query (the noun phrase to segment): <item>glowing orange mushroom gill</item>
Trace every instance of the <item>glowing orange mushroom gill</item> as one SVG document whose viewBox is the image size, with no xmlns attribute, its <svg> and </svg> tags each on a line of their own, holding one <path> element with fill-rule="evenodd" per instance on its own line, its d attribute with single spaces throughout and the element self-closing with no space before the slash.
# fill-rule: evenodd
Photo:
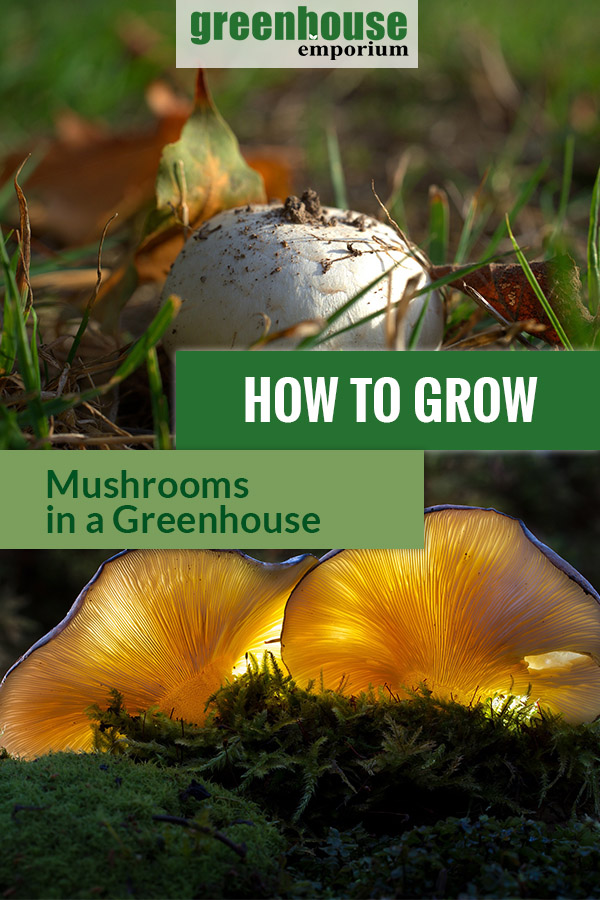
<svg viewBox="0 0 600 900">
<path fill-rule="evenodd" d="M 132 713 L 156 705 L 165 713 L 187 721 L 202 722 L 207 698 L 233 673 L 239 672 L 247 652 L 259 654 L 268 649 L 279 655 L 279 639 L 285 601 L 301 576 L 317 562 L 312 556 L 298 557 L 279 564 L 262 563 L 236 551 L 141 551 L 125 551 L 104 563 L 79 596 L 64 620 L 30 649 L 8 672 L 0 687 L 0 744 L 13 754 L 30 758 L 53 750 L 89 750 L 92 745 L 92 733 L 85 709 L 92 704 L 106 705 L 108 691 L 114 687 L 123 694 L 126 707 Z"/>
<path fill-rule="evenodd" d="M 326 687 L 352 693 L 383 685 L 402 695 L 424 683 L 436 695 L 466 703 L 497 694 L 527 696 L 577 722 L 600 715 L 600 596 L 579 573 L 531 534 L 521 521 L 493 510 L 463 507 L 433 507 L 425 511 L 425 546 L 423 550 L 345 550 L 332 552 L 303 577 L 290 596 L 285 612 L 282 636 L 282 657 L 290 672 L 301 685 L 322 675 Z"/>
</svg>

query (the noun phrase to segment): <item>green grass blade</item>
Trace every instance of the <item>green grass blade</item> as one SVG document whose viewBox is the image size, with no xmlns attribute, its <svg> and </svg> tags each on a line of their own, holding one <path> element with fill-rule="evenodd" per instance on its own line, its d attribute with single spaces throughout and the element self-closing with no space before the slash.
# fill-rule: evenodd
<svg viewBox="0 0 600 900">
<path fill-rule="evenodd" d="M 12 371 L 16 357 L 16 344 L 14 338 L 15 327 L 14 318 L 14 306 L 11 302 L 7 291 L 4 299 L 3 322 L 3 328 L 0 343 L 0 376 L 8 374 Z"/>
<path fill-rule="evenodd" d="M 3 368 L 14 365 L 14 361 L 18 359 L 19 371 L 28 399 L 28 411 L 30 415 L 30 423 L 38 440 L 47 437 L 49 433 L 49 423 L 44 413 L 40 396 L 41 380 L 37 350 L 37 321 L 34 313 L 34 324 L 31 344 L 28 340 L 26 322 L 27 318 L 26 307 L 26 294 L 21 295 L 17 285 L 14 261 L 9 258 L 5 242 L 0 235 L 0 259 L 4 273 L 6 294 L 5 307 L 8 311 L 8 322 L 4 321 L 1 357 L 4 361 Z M 11 329 L 11 336 L 4 340 L 9 328 Z"/>
<path fill-rule="evenodd" d="M 37 349 L 34 355 L 28 342 L 24 315 L 18 312 L 15 317 L 16 331 L 17 356 L 19 364 L 19 369 L 28 397 L 28 406 L 31 414 L 30 421 L 36 436 L 41 440 L 49 435 L 49 423 L 44 411 L 40 393 L 41 387 L 39 365 L 37 365 Z M 36 339 L 36 328 L 31 341 Z M 44 447 L 49 448 L 49 443 Z"/>
<path fill-rule="evenodd" d="M 486 256 L 493 255 L 501 241 L 507 233 L 507 225 L 510 219 L 514 219 L 522 209 L 529 201 L 538 185 L 548 168 L 549 162 L 546 160 L 541 162 L 532 175 L 525 183 L 522 187 L 512 208 L 505 219 L 498 226 L 487 245 L 486 250 Z"/>
<path fill-rule="evenodd" d="M 155 434 L 155 448 L 161 450 L 172 450 L 168 404 L 164 392 L 156 348 L 152 347 L 148 352 L 147 361 L 147 367 Z"/>
<path fill-rule="evenodd" d="M 14 365 L 17 351 L 15 338 L 16 328 L 15 316 L 17 315 L 17 306 L 14 301 L 14 297 L 11 291 L 7 289 L 5 293 L 3 309 L 3 326 L 0 341 L 0 376 L 12 372 Z M 2 243 L 2 239 L 0 235 L 0 244 Z"/>
<path fill-rule="evenodd" d="M 573 351 L 573 347 L 553 309 L 543 292 L 515 238 L 511 229 L 509 220 L 507 215 L 506 220 L 506 227 L 514 248 L 518 260 L 526 276 L 529 283 L 552 325 L 559 336 L 564 348 Z"/>
<path fill-rule="evenodd" d="M 481 194 L 489 174 L 489 168 L 485 173 L 471 199 L 468 207 L 454 260 L 455 265 L 459 265 L 463 264 L 468 255 L 474 236 L 474 228 L 480 200 Z M 477 236 L 482 232 L 485 223 L 481 223 Z"/>
<path fill-rule="evenodd" d="M 331 339 L 347 332 L 387 313 L 387 307 L 381 308 L 353 323 L 329 334 L 325 334 L 330 325 L 351 306 L 383 278 L 387 276 L 392 269 L 390 269 L 352 298 L 330 316 L 319 333 L 308 338 L 301 342 L 296 349 L 304 350 L 325 343 Z M 451 272 L 439 278 L 415 292 L 414 297 L 425 295 L 433 291 L 446 286 L 452 282 L 460 279 L 497 259 L 495 256 L 483 261 L 472 264 Z M 392 303 L 392 309 L 398 304 Z"/>
<path fill-rule="evenodd" d="M 0 404 L 0 450 L 27 449 L 28 445 L 26 440 L 18 425 L 17 414 L 13 411 Z"/>
<path fill-rule="evenodd" d="M 449 212 L 448 199 L 445 191 L 432 185 L 429 190 L 429 249 L 428 254 L 433 265 L 441 265 L 445 263 L 448 257 L 449 231 Z"/>
<path fill-rule="evenodd" d="M 102 279 L 102 253 L 105 240 L 108 229 L 113 220 L 118 216 L 116 212 L 108 221 L 105 225 L 100 240 L 97 256 L 97 278 L 94 288 L 83 313 L 82 319 L 69 351 L 66 363 L 67 368 L 71 366 L 83 336 L 88 325 L 91 312 L 94 305 L 97 299 Z"/>
<path fill-rule="evenodd" d="M 0 341 L 0 375 L 12 372 L 16 358 L 17 350 L 15 335 L 16 335 L 16 323 L 15 318 L 20 305 L 18 301 L 18 291 L 16 283 L 16 270 L 18 263 L 18 252 L 13 256 L 12 261 L 9 257 L 6 244 L 7 239 L 0 230 L 0 258 L 5 288 L 5 292 L 3 308 L 3 326 Z"/>
<path fill-rule="evenodd" d="M 327 128 L 327 145 L 330 174 L 336 207 L 343 209 L 348 209 L 347 191 L 339 142 L 336 130 L 332 127 Z"/>
<path fill-rule="evenodd" d="M 463 226 L 454 260 L 454 264 L 461 265 L 467 257 L 468 249 L 471 242 L 471 237 L 474 225 L 477 207 L 477 202 L 474 195 L 469 205 Z"/>
<path fill-rule="evenodd" d="M 590 210 L 587 252 L 587 259 L 588 269 L 587 273 L 588 305 L 593 315 L 597 314 L 600 301 L 600 236 L 599 232 L 600 222 L 600 168 L 594 185 Z"/>
<path fill-rule="evenodd" d="M 54 398 L 43 403 L 43 411 L 46 416 L 58 415 L 83 403 L 91 401 L 106 393 L 129 377 L 147 358 L 149 352 L 157 344 L 177 313 L 181 304 L 180 299 L 172 295 L 163 305 L 145 333 L 133 346 L 127 357 L 109 381 L 105 384 L 71 396 Z M 18 422 L 20 426 L 32 425 L 31 410 L 26 410 L 18 416 Z"/>
<path fill-rule="evenodd" d="M 179 310 L 182 301 L 172 294 L 162 306 L 145 333 L 135 344 L 128 355 L 111 380 L 113 383 L 119 383 L 133 373 L 146 360 L 148 353 L 159 341 Z"/>
<path fill-rule="evenodd" d="M 17 309 L 14 321 L 16 329 L 15 333 L 16 337 L 17 353 L 19 364 L 19 369 L 26 391 L 31 392 L 39 391 L 39 370 L 34 371 L 33 362 L 31 351 L 27 338 L 26 325 L 22 309 Z"/>
<path fill-rule="evenodd" d="M 91 306 L 89 303 L 84 310 L 80 324 L 74 338 L 65 364 L 67 368 L 71 366 L 88 325 L 91 311 Z"/>
<path fill-rule="evenodd" d="M 417 345 L 424 322 L 431 295 L 429 292 L 423 305 L 414 328 L 410 336 L 407 347 L 408 350 L 413 350 Z"/>
<path fill-rule="evenodd" d="M 568 202 L 572 182 L 575 142 L 574 135 L 570 135 L 566 138 L 560 200 L 559 201 L 558 218 L 557 227 L 562 228 L 566 217 Z"/>
<path fill-rule="evenodd" d="M 38 338 L 38 319 L 36 313 L 32 306 L 31 310 L 32 322 L 33 322 L 32 333 L 29 348 L 30 346 L 30 355 L 32 363 L 32 375 L 35 380 L 35 388 L 39 393 L 41 390 L 41 373 L 39 363 L 39 358 L 37 346 Z"/>
<path fill-rule="evenodd" d="M 564 253 L 565 249 L 561 236 L 565 223 L 572 180 L 575 142 L 573 135 L 569 135 L 565 142 L 563 168 L 560 193 L 557 212 L 554 217 L 554 224 L 551 232 L 546 242 L 546 254 L 548 258 Z M 540 207 L 544 206 L 543 193 L 540 202 Z"/>
<path fill-rule="evenodd" d="M 0 260 L 2 263 L 2 268 L 4 275 L 4 285 L 6 293 L 10 295 L 14 299 L 21 301 L 16 279 L 16 274 L 19 257 L 19 250 L 15 252 L 12 258 L 8 256 L 7 243 L 8 239 L 12 236 L 13 232 L 8 233 L 6 239 L 0 230 Z"/>
</svg>

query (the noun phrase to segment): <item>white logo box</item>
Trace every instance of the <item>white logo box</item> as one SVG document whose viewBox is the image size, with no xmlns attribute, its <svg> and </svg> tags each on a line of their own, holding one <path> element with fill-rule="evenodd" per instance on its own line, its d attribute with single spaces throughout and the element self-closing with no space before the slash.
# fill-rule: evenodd
<svg viewBox="0 0 600 900">
<path fill-rule="evenodd" d="M 361 2 L 335 3 L 330 0 L 316 0 L 303 3 L 267 0 L 250 3 L 214 2 L 210 0 L 176 0 L 176 66 L 182 68 L 418 68 L 418 0 L 376 0 L 371 9 Z"/>
</svg>

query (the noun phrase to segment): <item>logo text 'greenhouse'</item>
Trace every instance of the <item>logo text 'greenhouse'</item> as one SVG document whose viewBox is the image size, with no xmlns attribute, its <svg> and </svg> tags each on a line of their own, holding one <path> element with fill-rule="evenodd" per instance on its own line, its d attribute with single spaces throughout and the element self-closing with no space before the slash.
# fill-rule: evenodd
<svg viewBox="0 0 600 900">
<path fill-rule="evenodd" d="M 377 3 L 377 9 L 365 10 L 359 2 L 349 2 L 340 10 L 334 10 L 322 0 L 302 5 L 264 0 L 237 10 L 224 3 L 201 4 L 193 0 L 177 0 L 177 67 L 269 68 L 390 67 L 417 67 L 418 0 Z"/>
</svg>

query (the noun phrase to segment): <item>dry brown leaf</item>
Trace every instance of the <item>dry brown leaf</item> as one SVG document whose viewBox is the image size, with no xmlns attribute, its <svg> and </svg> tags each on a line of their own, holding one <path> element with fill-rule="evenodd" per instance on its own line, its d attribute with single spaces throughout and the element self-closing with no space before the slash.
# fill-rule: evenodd
<svg viewBox="0 0 600 900">
<path fill-rule="evenodd" d="M 125 220 L 149 203 L 153 193 L 157 165 L 163 145 L 179 134 L 184 120 L 170 117 L 159 120 L 151 131 L 119 135 L 103 133 L 70 116 L 59 127 L 63 135 L 51 142 L 26 183 L 32 226 L 37 234 L 49 235 L 66 245 L 80 245 L 98 240 L 107 219 L 118 210 L 121 219 Z M 20 152 L 9 157 L 3 163 L 0 183 L 10 177 L 24 155 Z"/>
<path fill-rule="evenodd" d="M 115 133 L 83 119 L 70 111 L 65 111 L 56 122 L 56 137 L 44 146 L 20 150 L 7 156 L 0 165 L 0 185 L 11 178 L 31 149 L 36 158 L 24 171 L 32 228 L 38 236 L 49 236 L 67 246 L 76 246 L 97 241 L 108 218 L 118 211 L 121 223 L 151 204 L 154 197 L 156 175 L 164 146 L 177 140 L 193 108 L 191 101 L 179 97 L 165 82 L 153 82 L 146 91 L 146 101 L 156 119 L 153 126 L 132 132 Z M 242 151 L 250 166 L 264 178 L 267 196 L 283 197 L 292 192 L 292 177 L 300 164 L 299 154 L 287 148 L 260 146 Z M 164 252 L 171 263 L 178 251 L 174 246 Z M 165 263 L 161 261 L 158 267 L 162 272 Z"/>
<path fill-rule="evenodd" d="M 539 336 L 552 345 L 559 347 L 562 343 L 520 265 L 496 263 L 484 266 L 468 275 L 451 282 L 452 286 L 470 296 L 476 291 L 505 319 L 511 323 L 530 320 L 544 327 Z M 534 262 L 529 264 L 544 294 L 559 320 L 576 340 L 590 327 L 592 320 L 590 313 L 581 303 L 581 283 L 578 269 L 571 260 L 561 259 L 545 262 Z M 456 266 L 433 266 L 431 270 L 431 276 L 434 281 L 462 267 Z"/>
</svg>

